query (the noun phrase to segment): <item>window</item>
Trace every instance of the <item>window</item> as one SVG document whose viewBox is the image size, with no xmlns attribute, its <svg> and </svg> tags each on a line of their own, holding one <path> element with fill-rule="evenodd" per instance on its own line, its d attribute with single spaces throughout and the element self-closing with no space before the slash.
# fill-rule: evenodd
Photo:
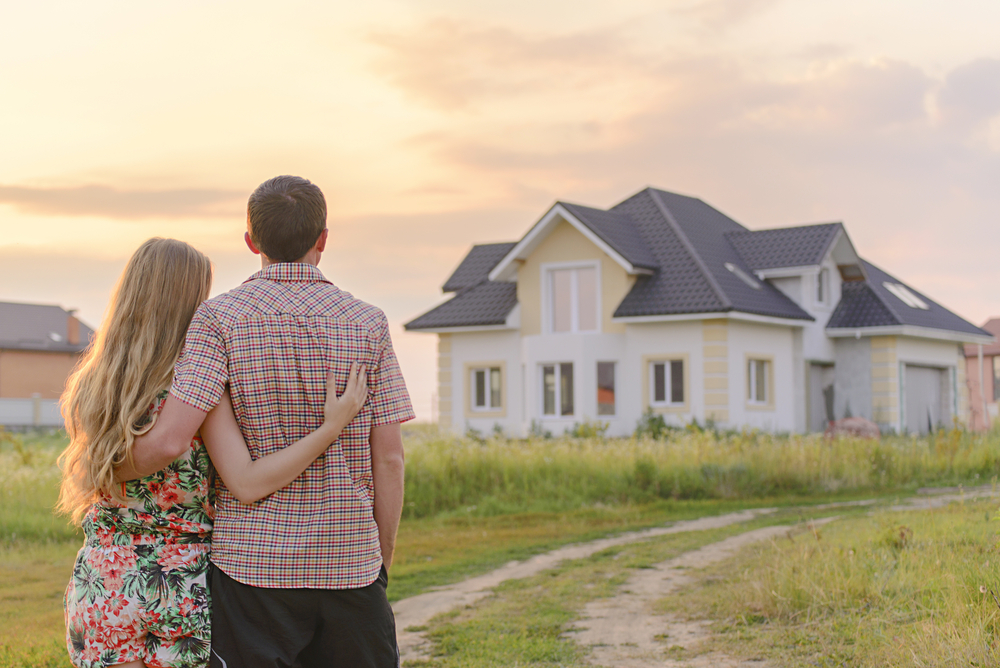
<svg viewBox="0 0 1000 668">
<path fill-rule="evenodd" d="M 542 376 L 543 414 L 550 416 L 574 416 L 573 376 L 573 363 L 568 363 L 542 365 Z"/>
<path fill-rule="evenodd" d="M 615 391 L 615 362 L 597 362 L 597 415 L 615 416 L 616 412 Z"/>
<path fill-rule="evenodd" d="M 555 333 L 570 332 L 583 332 L 598 331 L 598 304 L 597 271 L 596 267 L 581 267 L 579 268 L 556 269 L 548 272 L 550 320 L 551 331 Z"/>
<path fill-rule="evenodd" d="M 993 369 L 993 400 L 996 401 L 1000 400 L 1000 355 L 992 357 Z"/>
<path fill-rule="evenodd" d="M 750 359 L 748 362 L 748 400 L 750 404 L 766 404 L 770 401 L 768 382 L 770 370 L 770 361 L 759 359 Z"/>
<path fill-rule="evenodd" d="M 488 411 L 497 410 L 502 407 L 502 398 L 501 369 L 497 367 L 489 367 L 487 368 L 475 368 L 471 370 L 472 407 L 473 411 Z"/>
<path fill-rule="evenodd" d="M 668 361 L 650 363 L 650 404 L 654 406 L 672 406 L 681 405 L 685 403 L 684 384 L 684 365 L 683 360 L 672 360 Z"/>
<path fill-rule="evenodd" d="M 758 291 L 761 287 L 760 283 L 748 274 L 734 264 L 726 262 L 724 264 L 725 268 L 736 276 L 750 287 Z"/>
<path fill-rule="evenodd" d="M 909 307 L 924 310 L 929 310 L 927 303 L 917 296 L 904 285 L 897 283 L 884 282 L 883 285 L 888 291 Z"/>
<path fill-rule="evenodd" d="M 827 303 L 827 293 L 829 289 L 829 270 L 824 268 L 818 272 L 816 282 L 816 299 L 817 303 Z"/>
</svg>

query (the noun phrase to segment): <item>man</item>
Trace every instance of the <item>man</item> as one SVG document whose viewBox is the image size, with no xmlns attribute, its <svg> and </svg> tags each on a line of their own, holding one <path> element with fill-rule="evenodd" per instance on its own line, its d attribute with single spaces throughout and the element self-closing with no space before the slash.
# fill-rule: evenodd
<svg viewBox="0 0 1000 668">
<path fill-rule="evenodd" d="M 364 407 L 332 446 L 291 484 L 254 505 L 242 505 L 221 485 L 218 493 L 210 578 L 213 616 L 212 666 L 232 668 L 275 666 L 398 666 L 394 620 L 384 593 L 403 499 L 403 456 L 400 423 L 415 417 L 392 347 L 384 313 L 329 284 L 316 266 L 327 244 L 326 202 L 318 187 L 299 177 L 279 176 L 262 183 L 249 199 L 246 242 L 251 251 L 261 256 L 262 270 L 235 289 L 202 304 L 192 321 L 169 395 L 153 430 L 136 440 L 134 475 L 145 475 L 163 467 L 184 451 L 228 384 L 235 413 L 251 454 L 256 459 L 302 438 L 321 423 L 327 371 L 345 379 L 352 361 L 368 368 L 370 393 Z"/>
</svg>

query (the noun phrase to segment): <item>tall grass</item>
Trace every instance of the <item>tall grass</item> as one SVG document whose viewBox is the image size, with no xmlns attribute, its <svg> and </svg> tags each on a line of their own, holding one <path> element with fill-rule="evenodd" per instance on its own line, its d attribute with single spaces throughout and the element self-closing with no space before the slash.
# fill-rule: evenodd
<svg viewBox="0 0 1000 668">
<path fill-rule="evenodd" d="M 890 437 L 877 441 L 854 439 L 824 440 L 821 436 L 775 435 L 758 432 L 720 434 L 709 431 L 673 432 L 666 440 L 577 438 L 513 440 L 498 438 L 484 441 L 445 437 L 429 430 L 407 431 L 406 496 L 405 517 L 423 517 L 461 508 L 485 515 L 524 510 L 554 510 L 588 504 L 644 503 L 657 499 L 749 499 L 788 495 L 876 492 L 930 485 L 988 482 L 1000 471 L 1000 434 L 978 435 L 954 429 L 923 438 Z"/>
</svg>

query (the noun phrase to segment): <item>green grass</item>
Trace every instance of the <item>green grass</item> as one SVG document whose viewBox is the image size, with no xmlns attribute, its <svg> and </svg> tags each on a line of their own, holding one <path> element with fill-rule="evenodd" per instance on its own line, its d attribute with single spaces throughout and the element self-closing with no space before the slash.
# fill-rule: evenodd
<svg viewBox="0 0 1000 668">
<path fill-rule="evenodd" d="M 892 513 L 846 519 L 821 528 L 817 539 L 812 533 L 747 549 L 735 562 L 709 569 L 697 585 L 662 604 L 662 608 L 696 619 L 716 619 L 714 647 L 738 656 L 762 656 L 783 661 L 783 665 L 850 666 L 995 666 L 1000 664 L 1000 606 L 992 594 L 1000 595 L 1000 542 L 995 521 L 996 503 L 971 502 L 934 510 Z"/>
<path fill-rule="evenodd" d="M 669 440 L 538 439 L 529 441 L 491 439 L 484 442 L 440 437 L 432 428 L 407 429 L 407 498 L 388 595 L 394 601 L 564 544 L 681 519 L 722 513 L 751 506 L 780 506 L 895 494 L 924 485 L 987 482 L 993 479 L 1000 456 L 1000 438 L 976 436 L 956 431 L 921 440 L 898 438 L 875 442 L 845 440 L 829 444 L 816 437 L 781 437 L 752 432 L 721 435 L 695 431 L 672 434 Z M 59 476 L 54 460 L 66 441 L 62 434 L 33 434 L 19 440 L 0 439 L 0 667 L 65 665 L 61 599 L 82 534 L 64 519 L 52 516 Z"/>
</svg>

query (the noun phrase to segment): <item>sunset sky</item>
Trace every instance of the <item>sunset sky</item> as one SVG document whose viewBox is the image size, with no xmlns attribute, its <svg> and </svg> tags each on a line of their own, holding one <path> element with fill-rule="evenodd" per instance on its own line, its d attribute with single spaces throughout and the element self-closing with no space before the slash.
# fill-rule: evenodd
<svg viewBox="0 0 1000 668">
<path fill-rule="evenodd" d="M 516 240 L 558 199 L 606 208 L 648 185 L 699 197 L 752 229 L 842 220 L 861 254 L 977 324 L 1000 312 L 1000 147 L 1000 3 L 995 0 L 616 0 L 474 2 L 450 0 L 284 3 L 193 1 L 142 3 L 93 0 L 7 5 L 0 29 L 0 300 L 52 303 L 75 309 L 92 327 L 99 324 L 113 283 L 136 245 L 150 236 L 179 237 L 208 254 L 216 264 L 215 293 L 231 289 L 259 267 L 242 243 L 246 198 L 261 180 L 284 173 L 306 176 L 325 190 L 330 210 L 331 245 L 320 266 L 335 284 L 385 309 L 418 415 L 429 420 L 435 368 L 433 335 L 403 333 L 402 324 L 443 299 L 439 288 L 472 243 Z"/>
</svg>

